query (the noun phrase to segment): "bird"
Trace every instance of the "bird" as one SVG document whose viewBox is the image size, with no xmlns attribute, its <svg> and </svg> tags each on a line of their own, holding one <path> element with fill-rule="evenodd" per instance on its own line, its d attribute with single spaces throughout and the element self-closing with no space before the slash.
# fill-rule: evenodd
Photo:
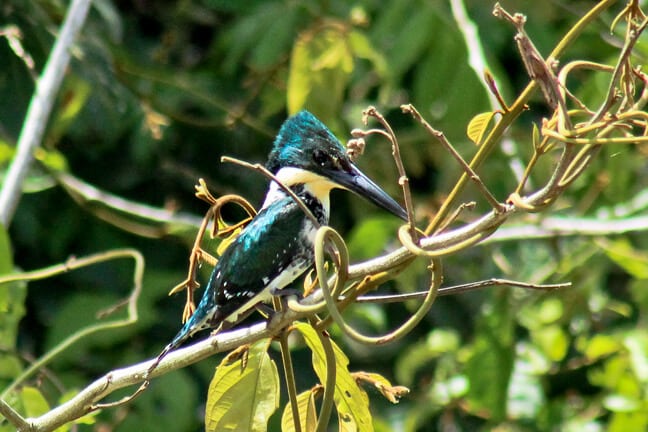
<svg viewBox="0 0 648 432">
<path fill-rule="evenodd" d="M 317 220 L 317 225 L 277 181 L 271 181 L 260 211 L 224 251 L 213 269 L 207 285 L 197 308 L 170 343 L 163 350 L 149 371 L 156 367 L 165 355 L 178 347 L 200 330 L 229 328 L 258 305 L 268 301 L 306 272 L 314 264 L 314 240 L 319 225 L 327 225 L 329 220 L 330 191 L 335 188 L 347 189 L 406 221 L 407 213 L 398 203 L 359 169 L 348 156 L 342 144 L 324 124 L 308 111 L 302 110 L 282 123 L 265 166 L 281 183 L 291 189 Z"/>
</svg>

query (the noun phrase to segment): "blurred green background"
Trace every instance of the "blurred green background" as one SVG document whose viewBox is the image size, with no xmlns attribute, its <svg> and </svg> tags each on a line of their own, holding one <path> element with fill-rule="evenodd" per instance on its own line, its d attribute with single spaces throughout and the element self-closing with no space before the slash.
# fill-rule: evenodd
<svg viewBox="0 0 648 432">
<path fill-rule="evenodd" d="M 239 193 L 258 206 L 267 184 L 264 177 L 235 165 L 219 163 L 222 155 L 263 163 L 279 126 L 289 113 L 304 106 L 322 119 L 345 142 L 361 123 L 361 110 L 372 104 L 387 116 L 400 141 L 422 227 L 462 173 L 447 153 L 417 124 L 399 112 L 399 104 L 411 103 L 469 159 L 477 149 L 465 134 L 467 122 L 476 114 L 491 109 L 481 78 L 469 66 L 465 43 L 447 1 L 408 0 L 385 2 L 374 0 L 344 1 L 96 0 L 78 40 L 42 148 L 7 236 L 2 235 L 2 272 L 14 268 L 27 271 L 62 262 L 68 258 L 123 247 L 140 249 L 147 261 L 138 323 L 126 328 L 98 333 L 75 344 L 29 381 L 51 406 L 108 371 L 156 356 L 179 328 L 184 296 L 166 297 L 169 290 L 184 278 L 194 230 L 177 220 L 164 224 L 151 222 L 146 212 L 136 221 L 117 210 L 110 196 L 102 203 L 79 203 L 51 178 L 48 169 L 60 170 L 117 197 L 199 219 L 208 207 L 193 196 L 193 186 L 202 176 L 214 194 Z M 332 331 L 350 357 L 352 370 L 376 371 L 412 391 L 396 406 L 369 389 L 376 431 L 639 431 L 648 428 L 648 335 L 644 326 L 648 309 L 648 240 L 641 230 L 614 236 L 557 236 L 538 240 L 516 237 L 483 245 L 445 259 L 445 286 L 495 277 L 538 283 L 573 282 L 571 289 L 548 293 L 498 287 L 438 299 L 426 320 L 407 339 L 379 348 L 355 345 Z M 128 295 L 132 286 L 132 263 L 117 260 L 27 285 L 1 286 L 0 389 L 23 368 L 73 332 L 96 321 L 95 314 Z M 42 69 L 68 4 L 57 0 L 5 0 L 0 13 L 0 170 L 6 171 L 38 75 Z M 596 219 L 612 209 L 623 210 L 620 222 L 647 212 L 645 146 L 607 146 L 581 179 L 544 216 Z M 207 385 L 218 357 L 155 380 L 148 392 L 128 406 L 102 412 L 81 431 L 200 430 Z M 331 224 L 347 238 L 353 262 L 369 258 L 396 246 L 397 221 L 345 192 L 333 192 Z M 489 67 L 509 103 L 529 81 L 514 44 L 512 26 L 493 18 L 491 1 L 465 1 L 466 10 L 476 25 Z M 504 200 L 517 184 L 512 165 L 528 162 L 531 152 L 531 127 L 548 113 L 539 92 L 522 118 L 508 131 L 507 144 L 513 152 L 497 149 L 479 173 L 499 200 Z M 518 1 L 502 1 L 506 9 L 528 15 L 527 32 L 544 56 L 596 1 Z M 623 6 L 622 1 L 593 22 L 564 57 L 614 64 L 623 32 L 609 33 L 609 25 Z M 382 333 L 402 322 L 417 304 L 356 307 L 345 316 L 365 332 Z M 358 165 L 395 197 L 399 192 L 389 144 L 373 137 Z M 420 260 L 380 292 L 409 292 L 428 288 L 427 262 Z M 587 102 L 601 101 L 607 89 L 606 76 L 583 74 L 571 89 Z M 316 384 L 307 350 L 294 351 L 300 391 Z M 472 187 L 461 198 L 478 200 L 477 209 L 462 216 L 467 221 L 489 209 Z M 551 168 L 549 159 L 531 176 L 533 186 L 542 185 Z M 513 219 L 510 226 L 537 224 L 543 215 Z M 646 45 L 637 45 L 637 64 L 645 64 Z M 275 415 L 269 430 L 279 430 L 279 415 Z M 227 215 L 233 220 L 242 215 L 232 208 Z M 19 30 L 21 37 L 9 36 L 7 30 Z M 16 51 L 16 39 L 27 54 Z"/>
</svg>

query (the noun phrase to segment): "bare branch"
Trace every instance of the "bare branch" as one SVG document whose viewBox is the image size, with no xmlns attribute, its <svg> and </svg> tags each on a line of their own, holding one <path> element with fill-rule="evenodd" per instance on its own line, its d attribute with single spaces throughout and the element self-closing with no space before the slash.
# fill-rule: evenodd
<svg viewBox="0 0 648 432">
<path fill-rule="evenodd" d="M 36 88 L 30 103 L 17 145 L 16 155 L 9 168 L 0 193 L 0 224 L 6 227 L 9 225 L 21 196 L 22 184 L 33 159 L 33 152 L 40 145 L 50 113 L 71 56 L 70 48 L 85 21 L 91 0 L 73 0 L 70 6 L 59 35 L 55 43 L 42 75 L 36 84 Z"/>
</svg>

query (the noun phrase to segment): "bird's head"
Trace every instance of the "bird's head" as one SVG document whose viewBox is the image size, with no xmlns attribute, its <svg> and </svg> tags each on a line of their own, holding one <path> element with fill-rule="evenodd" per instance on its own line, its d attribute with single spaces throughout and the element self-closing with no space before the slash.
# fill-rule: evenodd
<svg viewBox="0 0 648 432">
<path fill-rule="evenodd" d="M 354 165 L 340 142 L 324 124 L 308 111 L 301 111 L 284 122 L 275 141 L 266 166 L 284 184 L 289 187 L 301 184 L 308 186 L 316 194 L 328 196 L 329 191 L 333 188 L 342 188 L 351 191 L 403 219 L 407 221 L 407 215 L 404 209 L 384 191 Z"/>
</svg>

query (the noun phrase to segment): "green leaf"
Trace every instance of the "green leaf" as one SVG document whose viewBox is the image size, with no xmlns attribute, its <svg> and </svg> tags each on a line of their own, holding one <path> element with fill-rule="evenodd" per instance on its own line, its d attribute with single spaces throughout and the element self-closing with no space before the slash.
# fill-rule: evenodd
<svg viewBox="0 0 648 432">
<path fill-rule="evenodd" d="M 400 221 L 390 216 L 383 215 L 363 218 L 361 222 L 354 227 L 350 234 L 347 242 L 349 253 L 351 260 L 359 260 L 374 257 L 384 251 L 386 246 L 392 240 L 400 225 Z"/>
<path fill-rule="evenodd" d="M 622 238 L 614 241 L 604 241 L 602 240 L 597 242 L 603 249 L 608 257 L 635 278 L 640 279 L 648 279 L 648 254 L 634 248 L 626 238 Z"/>
<path fill-rule="evenodd" d="M 396 369 L 395 373 L 397 380 L 405 385 L 413 385 L 416 374 L 421 368 L 429 367 L 433 360 L 439 357 L 445 353 L 454 352 L 460 347 L 460 339 L 458 333 L 452 329 L 447 329 L 439 328 L 431 331 L 426 339 L 422 342 L 410 345 L 407 350 L 399 358 L 396 364 Z"/>
<path fill-rule="evenodd" d="M 471 119 L 467 127 L 467 135 L 477 146 L 481 145 L 485 135 L 489 131 L 489 127 L 491 122 L 495 115 L 495 112 L 484 112 L 479 114 L 478 114 Z"/>
<path fill-rule="evenodd" d="M 630 356 L 630 362 L 635 375 L 639 381 L 645 385 L 648 383 L 648 337 L 643 330 L 636 330 L 631 332 L 625 337 L 624 342 L 625 347 L 628 349 Z"/>
<path fill-rule="evenodd" d="M 270 340 L 266 339 L 254 343 L 249 349 L 246 365 L 241 358 L 229 364 L 227 358 L 218 366 L 209 387 L 205 416 L 205 423 L 206 431 L 239 430 L 244 431 L 266 431 L 269 418 L 279 406 L 279 379 L 276 364 L 270 358 L 267 352 Z"/>
<path fill-rule="evenodd" d="M 644 407 L 630 412 L 614 412 L 607 428 L 605 432 L 616 432 L 639 431 L 645 431 L 648 426 L 648 410 L 644 401 Z"/>
<path fill-rule="evenodd" d="M 85 105 L 92 91 L 92 85 L 88 82 L 77 75 L 69 74 L 64 82 L 60 91 L 59 104 L 55 112 L 56 114 L 52 121 L 51 129 L 48 134 L 48 139 L 55 142 L 59 140 L 74 123 L 75 120 Z"/>
<path fill-rule="evenodd" d="M 369 409 L 369 402 L 367 394 L 360 388 L 348 370 L 349 359 L 335 343 L 331 342 L 335 353 L 336 363 L 336 379 L 334 399 L 339 418 L 340 431 L 373 431 L 372 419 Z M 313 355 L 313 367 L 322 385 L 326 382 L 326 356 L 319 338 L 314 329 L 309 324 L 297 322 L 295 327 L 303 336 Z"/>
<path fill-rule="evenodd" d="M 263 69 L 272 67 L 281 61 L 281 58 L 287 54 L 294 39 L 295 32 L 299 22 L 300 12 L 297 7 L 288 7 L 284 4 L 276 4 L 273 12 L 275 16 L 269 24 L 263 28 L 263 37 L 256 39 L 251 55 L 251 63 L 259 69 Z"/>
<path fill-rule="evenodd" d="M 300 424 L 302 432 L 311 432 L 316 429 L 317 421 L 317 415 L 315 405 L 315 391 L 312 389 L 297 395 L 297 402 Z M 282 426 L 282 432 L 289 432 L 295 430 L 293 412 L 289 402 L 284 409 L 281 422 Z"/>
<path fill-rule="evenodd" d="M 373 69 L 380 77 L 384 76 L 387 71 L 387 65 L 386 60 L 382 54 L 373 46 L 369 38 L 363 33 L 357 30 L 352 30 L 348 36 L 348 41 L 352 50 L 354 57 L 362 58 L 368 60 L 372 63 Z"/>
<path fill-rule="evenodd" d="M 585 345 L 581 349 L 584 353 L 587 359 L 591 361 L 594 361 L 602 357 L 608 356 L 617 352 L 621 349 L 621 343 L 613 336 L 602 334 L 595 334 L 592 338 L 587 340 L 583 343 L 579 343 L 579 345 Z"/>
<path fill-rule="evenodd" d="M 567 353 L 569 345 L 569 338 L 563 329 L 558 325 L 551 325 L 536 329 L 531 332 L 531 339 L 542 351 L 549 359 L 556 362 L 561 361 Z"/>
<path fill-rule="evenodd" d="M 323 28 L 319 25 L 300 34 L 292 52 L 289 71 L 287 94 L 287 104 L 289 113 L 293 114 L 304 108 L 308 108 L 326 123 L 331 124 L 338 115 L 344 96 L 344 91 L 350 79 L 354 64 L 352 55 L 347 39 L 347 32 L 342 24 L 331 24 Z"/>
<path fill-rule="evenodd" d="M 435 10 L 427 4 L 425 5 L 411 5 L 416 8 L 416 13 L 412 13 L 412 10 L 406 11 L 399 19 L 400 21 L 397 26 L 408 31 L 399 31 L 391 34 L 390 48 L 387 59 L 390 73 L 394 79 L 399 79 L 408 69 L 421 60 L 423 51 L 425 51 L 431 42 L 431 37 L 435 31 Z"/>
<path fill-rule="evenodd" d="M 455 375 L 444 381 L 438 381 L 433 384 L 431 395 L 433 401 L 440 406 L 446 406 L 455 400 L 466 395 L 470 388 L 470 384 L 465 375 Z"/>
<path fill-rule="evenodd" d="M 96 318 L 98 312 L 116 303 L 120 300 L 117 296 L 85 292 L 73 295 L 63 301 L 59 310 L 50 323 L 50 328 L 46 338 L 46 346 L 48 350 L 56 346 L 62 341 L 84 328 L 103 323 Z M 132 334 L 136 330 L 130 329 L 113 329 L 95 334 L 90 338 L 83 338 L 74 343 L 74 350 L 68 349 L 57 355 L 56 361 L 75 361 L 92 346 L 98 346 L 111 347 L 116 341 L 126 339 L 128 334 Z"/>
<path fill-rule="evenodd" d="M 603 400 L 603 406 L 609 410 L 615 412 L 629 412 L 636 411 L 642 405 L 640 401 L 635 398 L 624 395 L 618 394 L 607 395 Z"/>
<path fill-rule="evenodd" d="M 50 408 L 49 405 L 39 389 L 30 386 L 26 386 L 21 389 L 21 400 L 27 417 L 37 417 L 48 412 Z"/>
<path fill-rule="evenodd" d="M 513 334 L 514 324 L 513 317 L 514 311 L 509 302 L 510 291 L 494 292 L 492 303 L 484 306 L 483 314 L 476 326 L 478 330 L 465 370 L 470 382 L 470 391 L 468 398 L 475 412 L 482 410 L 487 411 L 495 422 L 505 418 L 507 405 L 509 381 L 513 372 L 514 360 L 514 351 Z"/>
<path fill-rule="evenodd" d="M 3 165 L 8 165 L 13 158 L 15 154 L 15 148 L 4 140 L 0 139 L 0 167 L 5 166 Z"/>
<path fill-rule="evenodd" d="M 0 284 L 0 384 L 5 384 L 17 376 L 22 369 L 21 362 L 15 353 L 18 328 L 19 322 L 25 314 L 25 300 L 27 292 L 27 284 L 22 281 Z M 4 228 L 0 225 L 0 275 L 5 275 L 14 272 L 10 240 Z"/>
</svg>

